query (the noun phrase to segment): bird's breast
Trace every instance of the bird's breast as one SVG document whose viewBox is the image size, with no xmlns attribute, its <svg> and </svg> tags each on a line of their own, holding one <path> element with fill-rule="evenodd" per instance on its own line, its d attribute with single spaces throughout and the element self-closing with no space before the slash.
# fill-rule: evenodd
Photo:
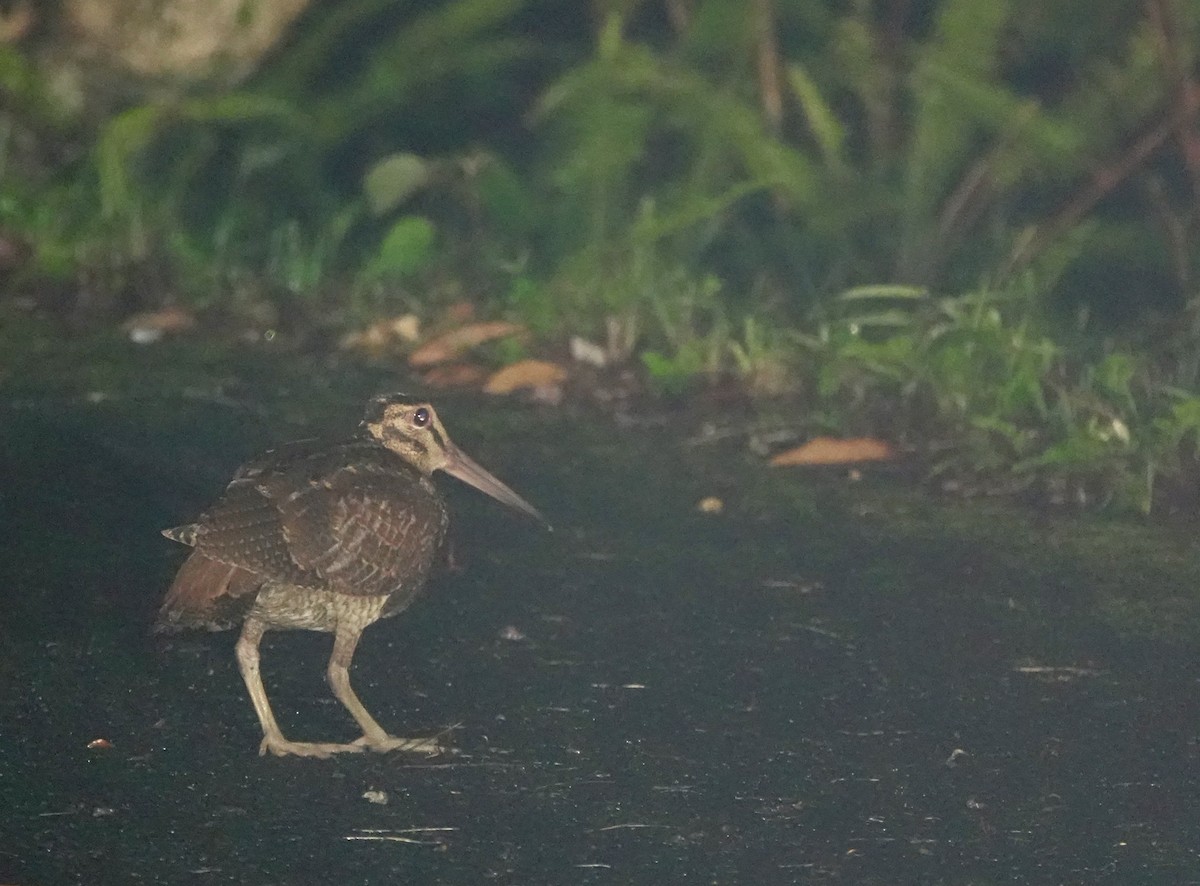
<svg viewBox="0 0 1200 886">
<path fill-rule="evenodd" d="M 277 630 L 306 630 L 332 632 L 340 627 L 361 629 L 381 618 L 391 595 L 353 596 L 325 590 L 268 582 L 260 590 L 249 613 Z"/>
</svg>

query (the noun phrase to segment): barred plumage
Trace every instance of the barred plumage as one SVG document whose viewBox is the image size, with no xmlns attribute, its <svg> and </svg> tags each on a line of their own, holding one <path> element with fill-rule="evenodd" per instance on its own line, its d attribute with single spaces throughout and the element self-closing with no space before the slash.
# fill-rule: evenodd
<svg viewBox="0 0 1200 886">
<path fill-rule="evenodd" d="M 157 630 L 194 627 L 220 631 L 241 622 L 243 627 L 237 646 L 239 665 L 265 735 L 259 753 L 324 756 L 345 750 L 437 750 L 433 742 L 392 738 L 375 722 L 349 686 L 348 668 L 362 630 L 379 619 L 402 611 L 423 587 L 448 526 L 446 506 L 429 475 L 442 469 L 513 507 L 541 519 L 535 509 L 466 456 L 448 438 L 430 404 L 400 395 L 388 395 L 372 400 L 356 437 L 328 448 L 308 440 L 271 451 L 239 469 L 221 497 L 198 521 L 164 531 L 165 536 L 194 548 L 177 575 L 161 607 Z M 336 634 L 328 669 L 330 687 L 363 729 L 363 738 L 349 744 L 289 742 L 279 730 L 259 677 L 258 642 L 268 629 L 308 629 Z"/>
</svg>

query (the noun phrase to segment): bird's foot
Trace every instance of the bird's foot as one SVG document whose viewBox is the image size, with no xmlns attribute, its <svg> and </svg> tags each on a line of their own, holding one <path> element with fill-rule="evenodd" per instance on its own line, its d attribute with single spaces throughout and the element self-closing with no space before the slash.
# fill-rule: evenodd
<svg viewBox="0 0 1200 886">
<path fill-rule="evenodd" d="M 383 753 L 397 751 L 431 756 L 449 753 L 450 749 L 438 742 L 436 738 L 409 738 L 392 736 L 385 733 L 377 736 L 365 734 L 353 742 L 357 749 L 369 749 L 376 752 Z"/>
<path fill-rule="evenodd" d="M 260 757 L 269 753 L 275 756 L 286 756 L 291 755 L 324 759 L 339 753 L 359 753 L 365 749 L 358 742 L 343 743 L 292 742 L 280 736 L 267 735 L 263 739 L 259 749 Z"/>
</svg>

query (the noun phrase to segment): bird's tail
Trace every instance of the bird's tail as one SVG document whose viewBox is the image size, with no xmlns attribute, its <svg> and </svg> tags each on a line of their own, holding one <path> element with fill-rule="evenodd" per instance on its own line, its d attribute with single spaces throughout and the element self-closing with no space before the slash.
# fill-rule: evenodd
<svg viewBox="0 0 1200 886">
<path fill-rule="evenodd" d="M 161 530 L 162 534 L 169 539 L 182 543 L 191 547 L 195 547 L 198 533 L 198 524 L 193 523 Z"/>
<path fill-rule="evenodd" d="M 242 569 L 210 558 L 199 551 L 193 551 L 178 572 L 164 600 L 154 627 L 155 633 L 192 628 L 223 630 L 233 626 L 245 613 L 262 584 L 262 578 Z"/>
</svg>

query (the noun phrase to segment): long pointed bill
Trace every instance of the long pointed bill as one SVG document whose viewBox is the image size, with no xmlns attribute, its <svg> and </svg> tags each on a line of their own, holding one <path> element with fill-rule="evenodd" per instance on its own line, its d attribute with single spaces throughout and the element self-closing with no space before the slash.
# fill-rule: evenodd
<svg viewBox="0 0 1200 886">
<path fill-rule="evenodd" d="M 538 520 L 548 528 L 550 524 L 537 510 L 506 485 L 487 471 L 451 442 L 446 440 L 445 451 L 447 462 L 443 469 L 447 473 L 468 484 L 501 502 Z"/>
</svg>

